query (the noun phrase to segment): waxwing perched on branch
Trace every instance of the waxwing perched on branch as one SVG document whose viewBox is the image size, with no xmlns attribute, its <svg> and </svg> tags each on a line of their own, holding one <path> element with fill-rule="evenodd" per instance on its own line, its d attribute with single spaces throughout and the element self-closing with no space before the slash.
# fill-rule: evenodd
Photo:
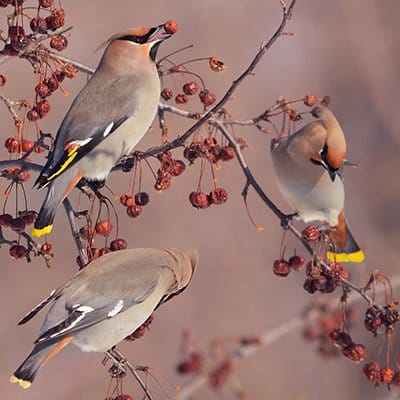
<svg viewBox="0 0 400 400">
<path fill-rule="evenodd" d="M 361 262 L 364 258 L 364 254 L 355 241 L 347 225 L 344 214 L 344 199 L 345 195 L 343 182 L 339 172 L 345 160 L 346 144 L 344 134 L 339 123 L 331 111 L 327 108 L 318 108 L 317 111 L 321 119 L 308 124 L 292 135 L 272 141 L 271 148 L 272 159 L 277 182 L 284 197 L 292 206 L 300 218 L 307 223 L 314 221 L 324 221 L 331 227 L 335 227 L 330 235 L 333 242 L 332 250 L 327 254 L 329 261 L 344 262 Z"/>
<path fill-rule="evenodd" d="M 104 180 L 115 165 L 119 158 L 130 153 L 146 132 L 152 123 L 158 107 L 160 91 L 160 83 L 155 61 L 156 54 L 160 44 L 172 35 L 164 30 L 164 24 L 156 27 L 133 29 L 112 36 L 104 45 L 106 49 L 94 74 L 72 103 L 57 133 L 54 148 L 36 183 L 39 188 L 48 187 L 48 191 L 35 223 L 32 234 L 38 236 L 49 233 L 58 207 L 83 177 L 89 180 Z"/>
<path fill-rule="evenodd" d="M 194 250 L 184 252 L 174 249 L 138 248 L 140 249 L 124 250 L 109 253 L 95 260 L 62 286 L 52 291 L 50 295 L 25 316 L 18 324 L 24 324 L 36 315 L 43 307 L 52 302 L 51 307 L 40 330 L 34 349 L 10 379 L 12 383 L 18 382 L 22 387 L 27 388 L 31 385 L 40 367 L 71 342 L 85 352 L 106 352 L 142 325 L 158 306 L 184 290 L 190 282 L 198 261 L 198 253 Z"/>
</svg>

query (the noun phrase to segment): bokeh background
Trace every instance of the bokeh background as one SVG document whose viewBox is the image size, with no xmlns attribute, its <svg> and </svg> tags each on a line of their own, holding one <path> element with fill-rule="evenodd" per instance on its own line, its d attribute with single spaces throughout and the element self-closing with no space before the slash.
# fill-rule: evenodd
<svg viewBox="0 0 400 400">
<path fill-rule="evenodd" d="M 356 281 L 363 282 L 376 267 L 393 276 L 398 274 L 398 251 L 400 235 L 400 193 L 398 177 L 400 140 L 399 129 L 400 58 L 399 25 L 400 2 L 396 0 L 340 1 L 299 0 L 288 28 L 295 35 L 281 38 L 258 65 L 255 75 L 242 84 L 227 107 L 237 118 L 248 118 L 261 112 L 279 96 L 298 98 L 309 92 L 332 96 L 332 106 L 347 135 L 349 160 L 360 164 L 360 168 L 346 170 L 346 212 L 354 234 L 368 256 L 364 264 L 349 266 Z M 153 179 L 147 169 L 143 177 L 143 188 L 151 193 L 151 201 L 140 218 L 134 220 L 124 217 L 125 210 L 117 204 L 121 217 L 120 232 L 131 247 L 171 246 L 181 248 L 198 247 L 201 260 L 194 280 L 186 292 L 159 310 L 148 334 L 138 342 L 122 344 L 122 349 L 134 363 L 154 366 L 183 387 L 191 379 L 176 375 L 175 366 L 180 360 L 181 331 L 187 327 L 192 330 L 199 348 L 207 352 L 207 347 L 214 338 L 266 332 L 301 314 L 311 298 L 302 288 L 304 273 L 292 274 L 284 280 L 272 274 L 272 261 L 278 257 L 282 232 L 275 218 L 252 192 L 248 204 L 257 223 L 266 229 L 258 234 L 249 221 L 240 194 L 245 180 L 236 164 L 231 161 L 218 172 L 218 184 L 229 190 L 230 198 L 226 205 L 195 211 L 186 198 L 197 185 L 199 164 L 190 167 L 181 178 L 174 179 L 170 189 L 162 193 L 153 191 Z M 202 74 L 211 90 L 220 96 L 249 63 L 263 41 L 271 36 L 282 19 L 278 0 L 137 1 L 128 0 L 112 1 L 64 2 L 68 24 L 74 26 L 65 55 L 95 68 L 101 54 L 93 50 L 112 34 L 128 27 L 156 25 L 172 18 L 178 20 L 180 31 L 160 48 L 160 56 L 193 42 L 196 47 L 181 57 L 188 58 L 215 55 L 227 64 L 226 72 L 215 74 L 201 64 L 193 68 Z M 40 324 L 41 316 L 21 328 L 16 325 L 20 317 L 45 296 L 77 271 L 75 260 L 76 252 L 63 211 L 59 211 L 53 232 L 49 237 L 55 248 L 54 267 L 49 271 L 39 259 L 30 264 L 10 260 L 7 246 L 0 249 L 1 313 L 0 336 L 0 389 L 2 399 L 104 399 L 109 378 L 98 354 L 83 354 L 71 346 L 42 369 L 34 385 L 27 392 L 8 382 L 9 376 L 29 352 Z M 396 391 L 388 392 L 386 388 L 375 388 L 366 381 L 359 366 L 345 359 L 325 360 L 302 338 L 300 330 L 296 330 L 239 364 L 237 374 L 250 399 L 315 400 L 396 398 Z M 244 153 L 260 184 L 283 209 L 289 211 L 273 180 L 269 152 L 269 138 L 251 127 L 236 131 L 252 145 Z M 28 64 L 14 60 L 0 66 L 0 72 L 8 77 L 8 82 L 1 92 L 12 98 L 32 98 L 36 80 Z M 43 130 L 55 132 L 68 106 L 85 82 L 85 75 L 79 74 L 77 78 L 64 84 L 71 96 L 52 95 L 52 112 L 42 123 Z M 216 392 L 203 387 L 192 399 L 235 399 L 229 387 Z M 129 175 L 113 174 L 107 182 L 118 195 L 128 189 Z M 1 143 L 14 129 L 5 107 L 1 106 Z M 137 147 L 142 150 L 159 143 L 159 131 L 155 122 L 154 128 Z M 171 134 L 180 134 L 190 124 L 186 121 L 166 116 Z M 28 190 L 30 208 L 39 208 L 44 193 Z M 125 382 L 125 391 L 141 399 L 141 393 L 132 379 Z M 369 336 L 355 328 L 354 337 L 365 344 Z M 166 397 L 153 381 L 151 386 L 157 399 Z M 1 21 L 4 28 L 6 11 L 1 8 Z M 193 102 L 189 107 L 199 110 L 199 103 Z M 203 186 L 212 185 L 207 174 Z M 175 393 L 164 383 L 172 398 Z M 8 157 L 5 148 L 0 153 Z"/>
</svg>

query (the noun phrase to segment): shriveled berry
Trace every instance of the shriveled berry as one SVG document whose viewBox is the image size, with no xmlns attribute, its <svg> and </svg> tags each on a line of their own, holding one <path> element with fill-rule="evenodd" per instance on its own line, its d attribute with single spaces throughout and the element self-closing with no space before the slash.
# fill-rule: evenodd
<svg viewBox="0 0 400 400">
<path fill-rule="evenodd" d="M 185 104 L 189 101 L 189 97 L 185 94 L 183 93 L 179 93 L 181 94 L 177 94 L 175 98 L 175 102 L 178 104 Z"/>
<path fill-rule="evenodd" d="M 23 218 L 19 217 L 15 218 L 13 218 L 10 224 L 10 228 L 14 231 L 18 233 L 22 233 L 25 229 L 26 225 L 26 223 Z"/>
<path fill-rule="evenodd" d="M 16 35 L 11 37 L 11 41 L 10 43 L 14 50 L 16 51 L 20 51 L 25 49 L 29 46 L 30 42 L 29 38 L 24 34 L 18 34 Z"/>
<path fill-rule="evenodd" d="M 100 249 L 99 248 L 99 252 L 98 256 L 101 257 L 106 254 L 110 252 L 111 251 L 108 247 L 104 247 Z"/>
<path fill-rule="evenodd" d="M 48 86 L 43 83 L 39 83 L 35 88 L 35 92 L 41 97 L 44 98 L 49 95 L 50 90 L 49 90 Z"/>
<path fill-rule="evenodd" d="M 48 77 L 50 78 L 46 78 L 43 82 L 48 88 L 51 92 L 53 92 L 58 89 L 59 85 L 58 80 L 53 77 Z"/>
<path fill-rule="evenodd" d="M 137 218 L 142 212 L 142 208 L 140 205 L 136 204 L 132 205 L 127 207 L 127 215 L 132 218 Z"/>
<path fill-rule="evenodd" d="M 304 104 L 308 106 L 314 106 L 317 102 L 318 104 L 318 99 L 316 95 L 312 94 L 307 94 L 303 99 Z"/>
<path fill-rule="evenodd" d="M 104 220 L 100 221 L 96 224 L 95 229 L 97 233 L 103 236 L 108 236 L 111 232 L 113 228 L 113 227 L 112 223 L 108 220 Z"/>
<path fill-rule="evenodd" d="M 64 16 L 59 13 L 56 12 L 51 15 L 47 17 L 46 16 L 46 21 L 48 28 L 49 29 L 53 31 L 54 31 L 64 26 L 65 22 Z"/>
<path fill-rule="evenodd" d="M 321 271 L 322 272 L 320 267 L 312 262 L 313 261 L 309 261 L 306 268 L 306 275 L 311 278 L 317 278 L 321 275 Z"/>
<path fill-rule="evenodd" d="M 222 147 L 219 153 L 219 159 L 221 159 L 223 161 L 227 161 L 232 160 L 235 156 L 235 152 L 233 147 L 229 146 L 226 146 Z"/>
<path fill-rule="evenodd" d="M 20 142 L 16 139 L 13 137 L 9 137 L 11 138 L 7 138 L 4 145 L 8 151 L 10 153 L 14 153 L 18 151 Z"/>
<path fill-rule="evenodd" d="M 36 212 L 34 211 L 26 211 L 18 213 L 22 219 L 23 218 L 27 226 L 33 224 L 36 218 Z"/>
<path fill-rule="evenodd" d="M 209 64 L 211 69 L 216 72 L 220 72 L 224 70 L 225 68 L 225 64 L 221 61 L 219 60 L 215 57 L 211 57 L 209 60 Z"/>
<path fill-rule="evenodd" d="M 124 239 L 120 238 L 114 239 L 116 240 L 111 241 L 110 246 L 111 251 L 114 251 L 123 250 L 127 248 L 127 243 Z"/>
<path fill-rule="evenodd" d="M 44 254 L 51 254 L 52 250 L 52 245 L 50 243 L 46 242 L 41 245 L 41 252 Z"/>
<path fill-rule="evenodd" d="M 35 144 L 34 141 L 23 139 L 21 142 L 21 147 L 23 152 L 26 152 L 31 151 Z"/>
<path fill-rule="evenodd" d="M 135 204 L 139 205 L 140 206 L 146 206 L 149 202 L 149 197 L 148 193 L 144 192 L 140 192 L 135 194 L 134 199 Z"/>
<path fill-rule="evenodd" d="M 381 380 L 382 369 L 378 363 L 374 362 L 371 362 L 364 365 L 363 370 L 364 373 L 367 378 L 371 383 L 378 384 Z"/>
<path fill-rule="evenodd" d="M 173 96 L 173 92 L 172 90 L 168 88 L 164 88 L 161 92 L 161 97 L 166 101 L 170 100 Z"/>
<path fill-rule="evenodd" d="M 13 219 L 13 217 L 9 214 L 5 213 L 0 215 L 0 226 L 7 227 L 9 227 Z"/>
<path fill-rule="evenodd" d="M 209 203 L 218 205 L 226 202 L 228 198 L 228 192 L 223 188 L 215 188 L 209 193 L 208 198 Z"/>
<path fill-rule="evenodd" d="M 68 42 L 67 38 L 63 35 L 57 35 L 52 38 L 50 42 L 50 47 L 58 51 L 62 51 L 67 48 L 68 44 Z"/>
<path fill-rule="evenodd" d="M 39 3 L 40 7 L 47 8 L 51 7 L 53 4 L 53 0 L 39 0 Z"/>
<path fill-rule="evenodd" d="M 17 178 L 19 182 L 25 182 L 29 180 L 30 178 L 30 174 L 28 170 L 22 170 L 17 173 Z"/>
<path fill-rule="evenodd" d="M 308 293 L 313 294 L 317 291 L 317 288 L 315 287 L 314 280 L 310 278 L 307 278 L 304 283 L 303 286 L 303 287 Z"/>
<path fill-rule="evenodd" d="M 335 329 L 330 332 L 328 336 L 330 341 L 336 346 L 340 348 L 343 348 L 348 346 L 353 343 L 353 342 L 350 335 L 345 332 L 340 330 L 341 329 Z"/>
<path fill-rule="evenodd" d="M 305 261 L 303 257 L 297 255 L 293 255 L 289 260 L 289 266 L 296 271 L 300 271 L 304 267 L 305 263 Z"/>
<path fill-rule="evenodd" d="M 27 112 L 27 119 L 32 122 L 34 122 L 40 119 L 41 118 L 38 112 L 35 108 L 33 108 Z"/>
<path fill-rule="evenodd" d="M 350 275 L 349 275 L 348 271 L 345 270 L 343 265 L 339 263 L 330 262 L 329 266 L 331 270 L 331 274 L 336 278 L 338 278 L 349 279 Z"/>
<path fill-rule="evenodd" d="M 216 99 L 216 96 L 211 92 L 207 89 L 204 90 L 199 93 L 200 102 L 201 101 L 205 106 L 209 106 L 215 103 Z"/>
<path fill-rule="evenodd" d="M 42 34 L 46 33 L 47 29 L 47 23 L 45 19 L 38 16 L 33 18 L 32 18 L 30 22 L 30 27 L 33 32 Z"/>
<path fill-rule="evenodd" d="M 11 44 L 6 44 L 2 50 L 1 53 L 7 56 L 16 56 L 18 55 L 18 51 L 17 51 L 13 48 Z"/>
<path fill-rule="evenodd" d="M 314 280 L 314 284 L 317 290 L 324 291 L 327 283 L 327 278 L 323 275 L 321 275 L 312 279 Z"/>
<path fill-rule="evenodd" d="M 364 345 L 360 344 L 352 343 L 351 344 L 342 349 L 342 354 L 346 357 L 355 362 L 359 362 L 365 359 L 367 355 L 367 350 Z"/>
<path fill-rule="evenodd" d="M 200 89 L 199 85 L 196 82 L 192 81 L 183 85 L 183 92 L 188 95 L 193 95 L 197 93 Z"/>
<path fill-rule="evenodd" d="M 383 368 L 381 371 L 381 382 L 385 384 L 391 384 L 395 375 L 395 371 L 393 368 L 387 367 L 389 368 Z"/>
<path fill-rule="evenodd" d="M 0 87 L 3 87 L 6 83 L 7 80 L 5 76 L 1 74 L 0 75 Z"/>
<path fill-rule="evenodd" d="M 176 21 L 174 20 L 170 20 L 166 22 L 165 21 L 164 28 L 165 32 L 171 34 L 175 34 L 178 30 L 178 25 Z"/>
<path fill-rule="evenodd" d="M 112 400 L 135 400 L 129 395 L 125 394 L 122 394 L 117 396 Z"/>
<path fill-rule="evenodd" d="M 35 110 L 37 111 L 41 118 L 42 118 L 47 115 L 51 108 L 49 102 L 46 100 L 42 100 L 35 105 Z"/>
<path fill-rule="evenodd" d="M 375 334 L 376 334 L 379 329 L 383 324 L 383 322 L 381 316 L 381 312 L 377 306 L 372 306 L 367 309 L 366 312 L 364 321 L 364 325 L 367 330 Z"/>
<path fill-rule="evenodd" d="M 55 79 L 60 83 L 65 79 L 65 75 L 64 71 L 60 70 L 55 70 L 57 71 L 54 71 L 52 75 L 54 79 Z"/>
<path fill-rule="evenodd" d="M 308 225 L 302 232 L 302 237 L 306 240 L 310 242 L 313 242 L 318 240 L 320 236 L 320 232 L 317 227 L 313 225 Z"/>
<path fill-rule="evenodd" d="M 195 192 L 191 192 L 189 196 L 189 200 L 193 207 L 200 209 L 204 209 L 210 206 L 208 201 L 207 194 L 203 192 L 199 191 L 193 191 Z"/>
<path fill-rule="evenodd" d="M 25 246 L 16 244 L 17 245 L 12 245 L 9 250 L 9 254 L 12 258 L 16 259 L 20 259 L 26 257 L 28 253 L 26 248 Z"/>
<path fill-rule="evenodd" d="M 171 165 L 170 171 L 173 176 L 178 176 L 182 174 L 185 170 L 186 166 L 183 160 L 173 160 L 172 167 Z"/>
<path fill-rule="evenodd" d="M 388 327 L 398 322 L 400 318 L 399 312 L 395 309 L 393 308 L 387 308 L 384 313 L 382 313 L 381 317 L 384 324 Z"/>
<path fill-rule="evenodd" d="M 286 260 L 282 259 L 278 260 L 275 260 L 273 264 L 273 272 L 278 276 L 285 277 L 290 273 L 290 269 L 289 264 Z"/>
</svg>

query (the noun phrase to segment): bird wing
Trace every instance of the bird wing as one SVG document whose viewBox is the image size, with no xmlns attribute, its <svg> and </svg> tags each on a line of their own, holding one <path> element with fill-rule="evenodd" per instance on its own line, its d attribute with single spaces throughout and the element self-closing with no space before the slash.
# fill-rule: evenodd
<svg viewBox="0 0 400 400">
<path fill-rule="evenodd" d="M 99 70 L 90 80 L 74 100 L 59 129 L 56 136 L 54 149 L 36 182 L 39 187 L 44 187 L 77 162 L 110 135 L 131 116 L 136 112 L 135 105 L 135 77 L 118 77 L 106 79 Z"/>
<path fill-rule="evenodd" d="M 147 299 L 149 295 L 153 292 L 157 285 L 157 281 L 154 280 L 130 295 L 123 294 L 109 298 L 99 295 L 94 297 L 85 303 L 68 306 L 68 299 L 65 305 L 66 314 L 62 320 L 55 318 L 58 322 L 54 325 L 44 331 L 34 343 L 40 343 L 51 340 L 58 339 L 72 334 L 83 329 L 98 323 L 106 319 L 112 318 L 128 309 L 136 304 L 141 303 Z M 48 315 L 47 320 L 52 319 L 51 310 Z"/>
</svg>

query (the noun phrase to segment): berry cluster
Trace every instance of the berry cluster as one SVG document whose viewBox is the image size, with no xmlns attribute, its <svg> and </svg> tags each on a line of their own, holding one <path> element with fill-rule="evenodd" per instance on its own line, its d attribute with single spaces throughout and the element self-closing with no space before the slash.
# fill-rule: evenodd
<svg viewBox="0 0 400 400">
<path fill-rule="evenodd" d="M 160 162 L 160 166 L 157 171 L 156 178 L 156 182 L 154 187 L 157 191 L 161 191 L 166 190 L 170 187 L 172 178 L 179 176 L 185 171 L 186 167 L 184 161 L 177 159 L 173 159 L 171 152 L 167 151 L 158 155 L 157 157 Z"/>
</svg>

